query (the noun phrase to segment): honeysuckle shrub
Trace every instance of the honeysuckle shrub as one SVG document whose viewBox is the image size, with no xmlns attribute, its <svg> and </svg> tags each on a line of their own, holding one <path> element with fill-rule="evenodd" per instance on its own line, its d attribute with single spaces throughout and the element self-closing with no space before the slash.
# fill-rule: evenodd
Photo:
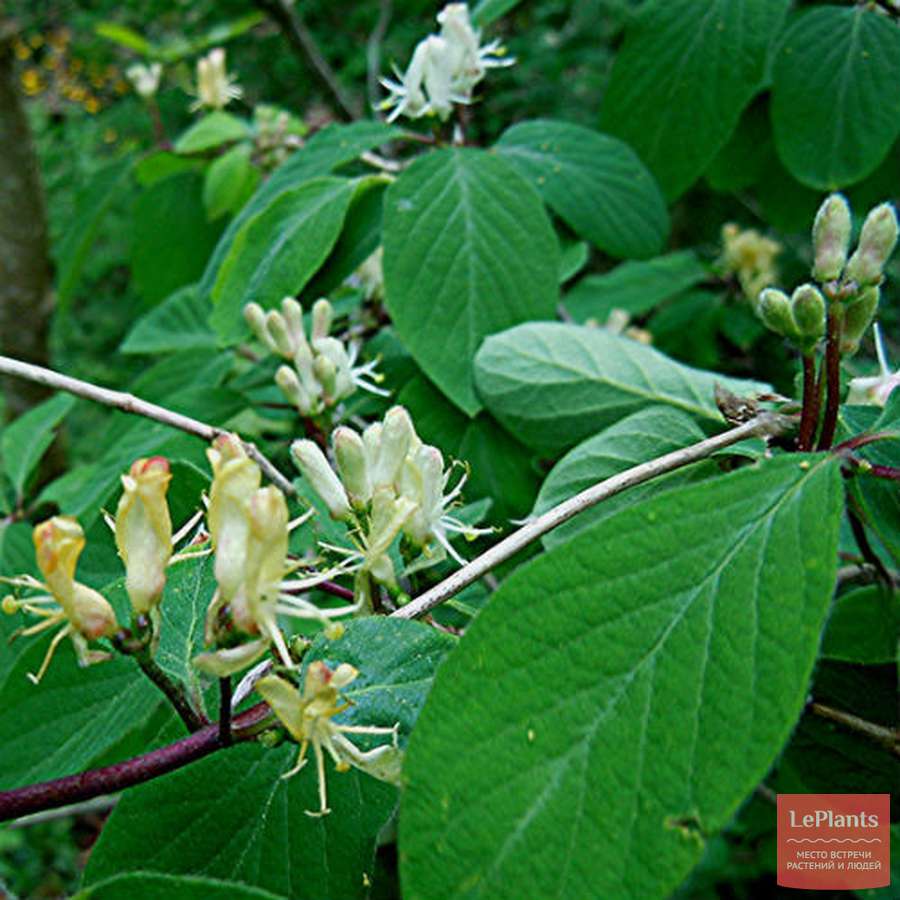
<svg viewBox="0 0 900 900">
<path fill-rule="evenodd" d="M 892 3 L 793 4 L 786 0 L 664 0 L 600 5 L 616 23 L 578 67 L 612 65 L 590 127 L 557 117 L 495 119 L 512 104 L 493 87 L 538 53 L 518 31 L 529 4 L 485 0 L 438 9 L 381 82 L 384 92 L 361 119 L 320 127 L 249 89 L 237 55 L 209 40 L 169 46 L 106 27 L 129 51 L 125 75 L 156 137 L 100 170 L 56 246 L 59 321 L 76 321 L 89 286 L 92 243 L 123 196 L 133 205 L 128 287 L 135 311 L 110 366 L 139 370 L 123 390 L 194 422 L 178 429 L 167 414 L 85 413 L 91 402 L 60 391 L 1 431 L 0 812 L 11 816 L 31 784 L 46 809 L 63 802 L 62 788 L 41 783 L 78 773 L 103 788 L 111 762 L 150 773 L 120 793 L 82 872 L 78 897 L 463 898 L 502 900 L 764 896 L 774 891 L 775 792 L 897 793 L 897 707 L 900 415 L 895 343 L 900 24 Z M 548 531 L 529 531 L 582 490 L 749 422 L 749 438 L 627 488 Z M 77 423 L 70 469 L 48 481 L 40 462 L 56 438 Z M 497 555 L 483 578 L 454 582 L 487 552 Z M 411 622 L 408 611 L 437 590 L 442 601 Z M 255 18 L 228 33 L 252 35 Z M 179 91 L 178 116 L 163 107 Z M 514 556 L 499 541 L 519 537 Z"/>
</svg>

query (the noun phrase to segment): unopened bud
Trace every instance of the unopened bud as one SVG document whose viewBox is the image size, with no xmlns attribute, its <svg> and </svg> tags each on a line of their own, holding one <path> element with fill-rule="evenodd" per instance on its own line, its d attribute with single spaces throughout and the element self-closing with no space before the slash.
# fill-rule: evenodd
<svg viewBox="0 0 900 900">
<path fill-rule="evenodd" d="M 313 370 L 318 381 L 326 398 L 333 400 L 336 395 L 336 383 L 337 369 L 333 361 L 327 356 L 320 354 L 315 357 L 313 365 Z"/>
<path fill-rule="evenodd" d="M 119 628 L 115 614 L 111 605 L 99 592 L 81 583 L 75 582 L 70 603 L 64 606 L 68 620 L 81 635 L 90 640 L 113 635 Z"/>
<path fill-rule="evenodd" d="M 377 460 L 371 474 L 373 488 L 392 485 L 397 480 L 403 461 L 407 454 L 415 434 L 414 426 L 405 408 L 401 406 L 394 406 L 384 416 Z"/>
<path fill-rule="evenodd" d="M 291 447 L 291 454 L 300 471 L 327 506 L 332 517 L 339 520 L 348 518 L 351 512 L 349 500 L 342 484 L 319 447 L 311 440 L 303 439 L 294 442 Z"/>
<path fill-rule="evenodd" d="M 333 432 L 333 443 L 335 456 L 341 479 L 354 506 L 364 506 L 371 498 L 371 487 L 369 479 L 365 448 L 362 438 L 352 429 L 341 425 Z"/>
<path fill-rule="evenodd" d="M 275 381 L 286 397 L 297 409 L 303 415 L 309 415 L 311 410 L 311 401 L 308 393 L 302 385 L 295 370 L 287 365 L 282 365 L 276 372 Z"/>
<path fill-rule="evenodd" d="M 777 289 L 767 288 L 760 293 L 759 298 L 758 312 L 764 324 L 771 330 L 789 339 L 795 339 L 798 335 L 796 326 L 791 313 L 791 301 L 785 293 Z"/>
<path fill-rule="evenodd" d="M 270 352 L 277 352 L 276 346 L 266 326 L 266 314 L 259 304 L 250 302 L 244 306 L 243 313 L 245 320 L 256 338 L 267 347 Z"/>
<path fill-rule="evenodd" d="M 293 346 L 297 347 L 306 342 L 305 330 L 303 320 L 303 309 L 300 303 L 291 297 L 285 297 L 282 301 L 281 306 L 282 314 L 286 324 L 286 328 L 290 336 Z"/>
<path fill-rule="evenodd" d="M 811 348 L 820 339 L 824 336 L 826 321 L 826 307 L 824 299 L 820 292 L 811 284 L 805 284 L 796 288 L 791 298 L 791 314 L 803 341 L 804 346 Z"/>
<path fill-rule="evenodd" d="M 849 205 L 841 194 L 833 193 L 820 206 L 813 225 L 812 235 L 814 251 L 813 277 L 820 282 L 832 281 L 839 278 L 847 259 L 847 254 L 852 225 Z"/>
<path fill-rule="evenodd" d="M 880 298 L 880 288 L 876 285 L 872 285 L 861 292 L 855 301 L 846 307 L 844 311 L 843 327 L 840 346 L 841 353 L 848 356 L 855 354 L 859 348 L 860 340 L 870 325 L 877 311 Z"/>
<path fill-rule="evenodd" d="M 266 316 L 266 326 L 275 347 L 275 352 L 284 357 L 290 359 L 294 356 L 295 348 L 287 327 L 284 317 L 277 310 L 271 310 Z"/>
<path fill-rule="evenodd" d="M 331 329 L 333 318 L 333 307 L 327 299 L 321 298 L 315 302 L 312 311 L 312 322 L 311 339 L 314 340 L 328 336 Z"/>
<path fill-rule="evenodd" d="M 160 602 L 166 581 L 166 570 L 172 554 L 172 527 L 166 496 L 171 476 L 169 462 L 163 457 L 135 460 L 126 476 L 122 477 L 123 493 L 119 501 L 115 521 L 115 534 L 117 549 L 126 567 L 126 589 L 134 611 L 138 615 L 147 613 Z"/>
<path fill-rule="evenodd" d="M 845 273 L 845 280 L 855 282 L 861 286 L 878 284 L 881 279 L 884 266 L 892 253 L 898 239 L 898 226 L 895 212 L 891 204 L 883 203 L 871 210 L 867 216 L 861 231 L 858 247 L 848 262 Z"/>
<path fill-rule="evenodd" d="M 295 369 L 301 384 L 315 405 L 322 393 L 322 389 L 314 370 L 314 358 L 309 344 L 304 341 L 295 352 L 293 360 Z"/>
</svg>

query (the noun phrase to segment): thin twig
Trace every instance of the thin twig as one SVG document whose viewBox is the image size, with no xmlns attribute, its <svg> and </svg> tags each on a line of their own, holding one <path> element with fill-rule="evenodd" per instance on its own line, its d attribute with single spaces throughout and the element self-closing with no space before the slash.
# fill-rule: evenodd
<svg viewBox="0 0 900 900">
<path fill-rule="evenodd" d="M 876 724 L 850 713 L 839 710 L 817 702 L 812 702 L 809 708 L 814 714 L 827 719 L 865 736 L 884 747 L 896 755 L 900 756 L 900 733 L 896 730 Z"/>
<path fill-rule="evenodd" d="M 631 468 L 590 487 L 532 520 L 441 582 L 391 614 L 399 618 L 416 618 L 435 608 L 540 537 L 581 512 L 626 489 L 707 457 L 719 450 L 751 437 L 777 435 L 787 428 L 791 420 L 773 413 L 764 412 L 749 421 L 713 437 Z"/>
<path fill-rule="evenodd" d="M 817 450 L 825 450 L 831 447 L 836 429 L 840 404 L 840 345 L 842 326 L 842 312 L 834 301 L 829 308 L 827 327 L 827 338 L 825 360 L 825 370 L 826 404 L 821 433 L 817 446 Z"/>
<path fill-rule="evenodd" d="M 282 0 L 254 0 L 256 6 L 274 20 L 297 55 L 332 96 L 340 108 L 342 115 L 351 120 L 359 118 L 362 111 L 359 102 L 345 91 L 335 73 L 319 48 L 312 33 L 306 24 L 297 8 L 289 5 Z"/>
<path fill-rule="evenodd" d="M 337 597 L 347 600 L 352 600 L 354 596 L 354 592 L 350 589 L 332 581 L 328 580 L 320 583 L 315 587 L 319 590 Z"/>
<path fill-rule="evenodd" d="M 80 397 L 115 408 L 123 412 L 143 416 L 196 436 L 208 442 L 220 435 L 228 433 L 226 429 L 219 428 L 140 399 L 132 394 L 105 388 L 61 374 L 47 368 L 0 356 L 0 374 L 21 378 L 44 385 L 52 389 L 66 391 Z M 286 494 L 295 495 L 297 490 L 252 443 L 244 441 L 243 444 L 248 455 L 256 461 L 263 473 Z"/>
<path fill-rule="evenodd" d="M 367 42 L 366 54 L 367 64 L 367 90 L 369 106 L 378 111 L 380 96 L 381 46 L 392 16 L 392 0 L 380 0 L 379 9 L 379 16 Z"/>
<path fill-rule="evenodd" d="M 0 822 L 74 803 L 78 803 L 106 794 L 114 793 L 171 772 L 223 748 L 220 738 L 218 724 L 212 724 L 179 741 L 113 765 L 0 793 Z M 259 703 L 236 718 L 232 724 L 235 742 L 251 740 L 269 717 L 270 711 L 267 704 Z"/>
</svg>

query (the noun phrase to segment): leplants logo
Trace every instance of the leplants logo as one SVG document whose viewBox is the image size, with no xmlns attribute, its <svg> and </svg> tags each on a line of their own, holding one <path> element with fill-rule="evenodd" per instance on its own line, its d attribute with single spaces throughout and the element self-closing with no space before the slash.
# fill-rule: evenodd
<svg viewBox="0 0 900 900">
<path fill-rule="evenodd" d="M 877 888 L 890 885 L 889 794 L 780 794 L 777 798 L 778 836 L 777 884 L 792 888 L 829 890 Z"/>
</svg>

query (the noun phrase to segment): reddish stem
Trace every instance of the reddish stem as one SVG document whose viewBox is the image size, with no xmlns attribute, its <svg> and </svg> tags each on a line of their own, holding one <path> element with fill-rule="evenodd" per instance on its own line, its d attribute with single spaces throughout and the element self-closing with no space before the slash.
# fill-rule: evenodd
<svg viewBox="0 0 900 900">
<path fill-rule="evenodd" d="M 83 801 L 114 792 L 148 781 L 189 764 L 223 748 L 219 725 L 212 724 L 177 742 L 113 765 L 0 793 L 0 822 L 41 811 Z M 260 702 L 234 719 L 232 731 L 234 742 L 250 740 L 256 734 L 255 729 L 269 714 L 269 706 Z"/>
<path fill-rule="evenodd" d="M 347 600 L 353 600 L 354 594 L 352 590 L 332 581 L 325 581 L 316 586 L 317 588 L 336 597 Z"/>
<path fill-rule="evenodd" d="M 815 353 L 809 353 L 802 356 L 803 371 L 801 423 L 797 441 L 797 449 L 802 452 L 809 451 L 812 447 L 816 427 L 818 423 L 820 402 L 820 393 L 817 382 L 815 364 Z"/>
<path fill-rule="evenodd" d="M 825 450 L 831 447 L 836 429 L 840 403 L 840 347 L 842 316 L 840 308 L 833 302 L 828 312 L 826 353 L 825 360 L 826 394 L 826 405 L 822 428 L 817 447 L 818 450 Z"/>
</svg>

